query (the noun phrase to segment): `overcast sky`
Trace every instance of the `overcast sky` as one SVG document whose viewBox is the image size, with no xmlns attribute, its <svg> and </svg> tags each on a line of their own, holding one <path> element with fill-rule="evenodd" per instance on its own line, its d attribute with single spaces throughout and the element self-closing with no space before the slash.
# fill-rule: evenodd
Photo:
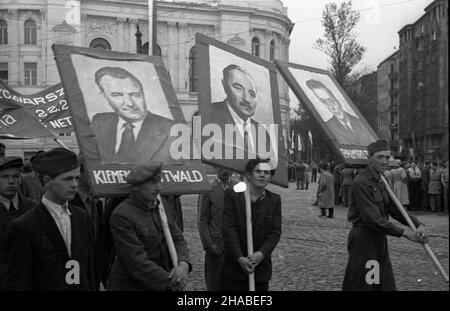
<svg viewBox="0 0 450 311">
<path fill-rule="evenodd" d="M 360 70 L 364 69 L 370 72 L 376 70 L 378 64 L 395 51 L 399 47 L 398 32 L 404 25 L 414 22 L 425 13 L 424 8 L 433 0 L 352 0 L 353 8 L 360 11 L 361 18 L 357 28 L 359 35 L 359 42 L 368 49 L 358 67 Z M 326 69 L 329 67 L 326 55 L 320 51 L 313 48 L 315 40 L 323 35 L 323 28 L 321 24 L 322 11 L 327 3 L 332 2 L 342 3 L 344 0 L 281 0 L 288 9 L 288 16 L 295 24 L 294 29 L 290 37 L 290 62 Z"/>
</svg>

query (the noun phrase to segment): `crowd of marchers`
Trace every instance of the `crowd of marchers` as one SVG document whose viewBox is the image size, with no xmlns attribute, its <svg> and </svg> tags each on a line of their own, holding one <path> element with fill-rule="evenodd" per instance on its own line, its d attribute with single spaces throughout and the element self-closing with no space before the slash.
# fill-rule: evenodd
<svg viewBox="0 0 450 311">
<path fill-rule="evenodd" d="M 192 268 L 188 245 L 184 237 L 182 211 L 179 195 L 160 196 L 162 163 L 153 163 L 134 165 L 126 179 L 132 191 L 126 197 L 98 198 L 90 192 L 88 176 L 83 157 L 63 148 L 37 152 L 26 164 L 21 157 L 5 156 L 5 147 L 0 145 L 0 290 L 105 290 L 140 291 L 148 290 L 167 291 L 190 291 L 196 289 L 190 279 Z M 266 189 L 276 171 L 270 166 L 270 159 L 257 158 L 248 161 L 244 174 L 238 175 L 216 166 L 217 177 L 211 191 L 198 197 L 198 230 L 205 251 L 204 278 L 207 291 L 249 291 L 249 278 L 253 278 L 255 291 L 267 291 L 272 277 L 272 264 L 271 255 L 282 234 L 281 196 Z M 355 170 L 338 165 L 333 168 L 326 162 L 301 168 L 304 174 L 298 185 L 300 190 L 308 187 L 309 182 L 318 182 L 316 205 L 321 209 L 321 216 L 333 217 L 333 208 L 343 200 L 349 206 L 348 220 L 353 226 L 349 233 L 348 246 L 349 257 L 342 288 L 346 290 L 392 290 L 396 288 L 387 245 L 386 235 L 402 237 L 417 243 L 427 243 L 428 239 L 424 224 L 416 217 L 410 216 L 417 229 L 413 231 L 390 222 L 389 215 L 402 224 L 407 225 L 380 180 L 381 173 L 386 176 L 390 157 L 389 145 L 384 141 L 378 141 L 368 146 L 369 164 L 352 179 Z M 380 283 L 367 283 L 366 264 L 374 259 L 381 267 Z M 251 213 L 253 251 L 248 249 L 246 205 Z M 238 191 L 235 185 L 245 179 L 249 192 Z M 164 219 L 163 210 L 167 216 L 167 223 Z"/>
</svg>

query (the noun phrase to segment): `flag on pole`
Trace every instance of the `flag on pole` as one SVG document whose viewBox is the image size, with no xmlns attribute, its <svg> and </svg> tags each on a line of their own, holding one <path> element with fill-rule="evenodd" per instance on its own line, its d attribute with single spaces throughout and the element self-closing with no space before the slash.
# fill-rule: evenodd
<svg viewBox="0 0 450 311">
<path fill-rule="evenodd" d="M 301 136 L 299 132 L 297 137 L 298 139 L 298 143 L 297 148 L 298 146 L 297 150 L 299 151 L 302 151 L 303 148 L 302 143 Z"/>
<path fill-rule="evenodd" d="M 310 143 L 311 147 L 313 142 L 312 133 L 309 131 L 308 131 L 308 135 Z"/>
<path fill-rule="evenodd" d="M 294 131 L 292 131 L 291 137 L 290 141 L 291 139 L 291 150 L 295 150 L 295 142 Z"/>
</svg>

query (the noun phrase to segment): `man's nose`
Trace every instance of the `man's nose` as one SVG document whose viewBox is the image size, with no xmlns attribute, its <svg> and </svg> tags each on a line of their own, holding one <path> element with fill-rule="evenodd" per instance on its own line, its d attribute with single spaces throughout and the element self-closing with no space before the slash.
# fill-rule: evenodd
<svg viewBox="0 0 450 311">
<path fill-rule="evenodd" d="M 124 99 L 126 105 L 129 106 L 135 106 L 135 102 L 133 100 L 131 96 L 125 96 Z"/>
</svg>

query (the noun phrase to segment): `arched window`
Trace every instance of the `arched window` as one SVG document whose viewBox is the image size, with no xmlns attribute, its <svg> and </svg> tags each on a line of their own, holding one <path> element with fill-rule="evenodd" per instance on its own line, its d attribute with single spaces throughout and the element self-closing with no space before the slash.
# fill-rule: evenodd
<svg viewBox="0 0 450 311">
<path fill-rule="evenodd" d="M 196 50 L 195 46 L 193 47 L 192 47 L 189 53 L 189 91 L 192 92 L 197 92 L 198 89 L 197 84 L 197 77 L 196 58 Z"/>
<path fill-rule="evenodd" d="M 7 24 L 8 23 L 4 20 L 0 20 L 0 45 L 3 44 L 8 44 Z"/>
<path fill-rule="evenodd" d="M 102 38 L 96 38 L 92 40 L 89 46 L 89 48 L 92 48 L 106 50 L 110 51 L 111 50 L 111 46 L 108 41 Z"/>
<path fill-rule="evenodd" d="M 252 55 L 259 57 L 260 55 L 260 42 L 259 38 L 255 37 L 252 40 Z"/>
<path fill-rule="evenodd" d="M 32 19 L 28 20 L 24 23 L 24 44 L 29 45 L 35 45 L 37 44 L 36 40 L 37 28 L 36 24 Z"/>
<path fill-rule="evenodd" d="M 270 61 L 273 61 L 275 58 L 275 44 L 274 40 L 271 40 L 270 45 Z"/>
<path fill-rule="evenodd" d="M 157 44 L 155 44 L 154 49 L 154 56 L 162 56 L 162 52 L 160 46 Z"/>
</svg>

